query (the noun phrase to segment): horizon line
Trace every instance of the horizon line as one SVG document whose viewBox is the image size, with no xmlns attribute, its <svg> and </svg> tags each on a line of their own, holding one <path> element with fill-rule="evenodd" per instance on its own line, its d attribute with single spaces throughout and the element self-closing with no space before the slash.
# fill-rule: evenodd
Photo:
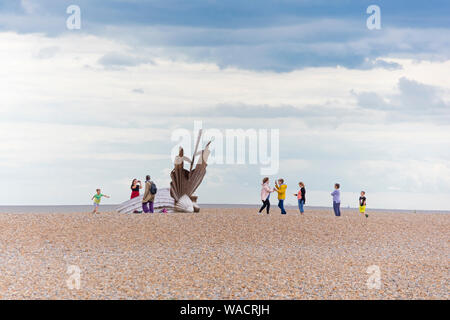
<svg viewBox="0 0 450 320">
<path fill-rule="evenodd" d="M 204 204 L 199 204 L 200 208 L 216 208 L 220 209 L 235 208 L 258 208 L 261 206 L 258 204 L 252 204 L 220 203 L 202 203 Z M 92 206 L 92 204 L 46 204 L 34 205 L 30 204 L 22 205 L 4 205 L 0 204 L 0 209 L 2 208 L 37 207 L 41 208 L 46 207 L 81 207 Z M 383 208 L 377 208 L 367 208 L 367 210 L 380 211 L 397 211 L 419 213 L 433 212 L 440 213 L 446 213 L 450 214 L 450 210 L 446 209 L 405 209 Z M 305 208 L 318 209 L 332 209 L 332 206 L 305 206 Z M 358 210 L 358 207 L 342 206 L 340 210 Z M 101 207 L 113 207 L 118 206 L 121 204 L 102 204 Z M 286 205 L 286 208 L 293 209 L 298 209 L 297 205 Z"/>
</svg>

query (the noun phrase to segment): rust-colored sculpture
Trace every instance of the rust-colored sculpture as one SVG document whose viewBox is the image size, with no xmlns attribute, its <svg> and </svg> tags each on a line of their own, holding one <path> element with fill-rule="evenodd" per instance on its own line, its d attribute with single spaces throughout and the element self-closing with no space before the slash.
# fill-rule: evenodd
<svg viewBox="0 0 450 320">
<path fill-rule="evenodd" d="M 154 209 L 163 212 L 171 212 L 175 211 L 182 212 L 198 212 L 200 209 L 197 203 L 197 196 L 193 195 L 201 183 L 206 173 L 207 160 L 210 154 L 209 147 L 211 141 L 208 142 L 203 150 L 197 151 L 200 143 L 202 131 L 200 129 L 192 160 L 185 156 L 183 150 L 180 146 L 179 154 L 175 160 L 175 166 L 171 173 L 171 179 L 170 188 L 158 188 L 154 202 Z M 126 201 L 117 207 L 117 212 L 127 213 L 131 213 L 141 209 L 143 195 Z M 184 161 L 189 164 L 189 170 L 184 169 Z M 194 169 L 195 160 L 198 155 L 198 160 Z"/>
<path fill-rule="evenodd" d="M 175 166 L 171 173 L 170 194 L 175 201 L 175 208 L 177 211 L 198 212 L 199 208 L 197 204 L 197 197 L 193 195 L 194 193 L 201 183 L 206 173 L 207 160 L 210 154 L 209 147 L 211 141 L 208 142 L 203 150 L 197 152 L 201 138 L 202 130 L 200 130 L 193 155 L 192 160 L 185 156 L 183 148 L 180 147 L 179 154 L 175 160 Z M 185 161 L 190 164 L 189 170 L 184 168 L 184 163 Z M 196 156 L 200 156 L 195 167 L 194 166 Z"/>
</svg>

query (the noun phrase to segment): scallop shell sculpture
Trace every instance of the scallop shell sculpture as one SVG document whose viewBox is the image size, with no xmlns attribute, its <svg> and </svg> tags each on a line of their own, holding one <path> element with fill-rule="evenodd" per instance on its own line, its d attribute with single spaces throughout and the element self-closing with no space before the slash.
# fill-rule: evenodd
<svg viewBox="0 0 450 320">
<path fill-rule="evenodd" d="M 209 147 L 211 141 L 208 142 L 203 150 L 197 152 L 201 137 L 202 131 L 200 130 L 192 160 L 185 156 L 183 148 L 180 147 L 179 154 L 175 160 L 175 166 L 171 173 L 170 194 L 175 201 L 175 209 L 184 212 L 199 212 L 200 208 L 197 204 L 197 196 L 194 196 L 194 193 L 201 183 L 206 173 L 207 160 L 210 154 Z M 184 168 L 184 163 L 186 162 L 190 165 L 188 170 Z M 194 167 L 196 156 L 200 156 L 196 164 L 194 169 Z"/>
<path fill-rule="evenodd" d="M 171 179 L 170 188 L 162 188 L 158 190 L 155 196 L 154 205 L 155 212 L 199 212 L 200 208 L 197 203 L 197 197 L 194 193 L 201 183 L 206 173 L 207 160 L 210 154 L 209 147 L 211 141 L 208 142 L 203 150 L 197 152 L 200 141 L 202 130 L 200 130 L 198 136 L 197 142 L 192 160 L 185 156 L 183 148 L 180 147 L 179 154 L 175 160 L 175 165 L 170 175 Z M 123 213 L 130 213 L 142 210 L 142 203 L 143 195 L 127 201 L 117 207 L 117 211 Z M 183 167 L 185 163 L 189 164 L 189 171 Z M 197 156 L 200 156 L 197 161 L 194 168 L 194 164 Z"/>
<path fill-rule="evenodd" d="M 176 202 L 175 207 L 175 211 L 180 212 L 186 212 L 190 213 L 194 212 L 194 206 L 192 200 L 185 194 Z"/>
</svg>

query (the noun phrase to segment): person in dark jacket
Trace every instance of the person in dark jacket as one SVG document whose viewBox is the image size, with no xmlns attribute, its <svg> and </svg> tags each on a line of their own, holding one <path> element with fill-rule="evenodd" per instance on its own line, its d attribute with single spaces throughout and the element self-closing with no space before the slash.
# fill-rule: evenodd
<svg viewBox="0 0 450 320">
<path fill-rule="evenodd" d="M 300 212 L 303 216 L 304 210 L 304 205 L 306 201 L 306 191 L 305 186 L 303 182 L 299 182 L 299 187 L 300 189 L 297 194 L 293 194 L 297 197 L 298 201 L 298 204 Z"/>
</svg>

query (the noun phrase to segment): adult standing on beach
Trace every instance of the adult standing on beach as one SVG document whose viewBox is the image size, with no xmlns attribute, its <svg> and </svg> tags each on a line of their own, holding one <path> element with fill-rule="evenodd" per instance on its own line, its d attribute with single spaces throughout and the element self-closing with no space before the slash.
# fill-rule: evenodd
<svg viewBox="0 0 450 320">
<path fill-rule="evenodd" d="M 152 213 L 154 212 L 153 203 L 155 196 L 156 192 L 156 185 L 150 180 L 150 176 L 148 174 L 146 177 L 145 188 L 145 190 L 142 202 L 142 207 L 144 212 L 147 213 Z"/>
<path fill-rule="evenodd" d="M 261 195 L 261 199 L 263 203 L 263 204 L 258 213 L 261 213 L 266 207 L 266 213 L 269 214 L 270 206 L 270 202 L 269 197 L 270 199 L 270 193 L 274 191 L 270 189 L 269 182 L 269 178 L 267 177 L 265 177 L 262 182 Z"/>
<path fill-rule="evenodd" d="M 306 201 L 306 191 L 305 186 L 303 182 L 299 182 L 299 185 L 300 189 L 297 194 L 294 194 L 294 196 L 297 196 L 299 209 L 299 210 L 302 216 L 304 212 L 304 205 Z"/>
<path fill-rule="evenodd" d="M 132 199 L 138 197 L 140 194 L 140 190 L 142 187 L 142 183 L 136 179 L 133 179 L 132 182 L 131 186 L 131 190 L 132 190 L 130 199 Z"/>
<path fill-rule="evenodd" d="M 339 216 L 341 215 L 340 208 L 340 201 L 341 203 L 340 196 L 340 184 L 338 183 L 335 184 L 335 189 L 331 194 L 333 198 L 333 207 L 335 215 L 335 216 Z"/>
</svg>

